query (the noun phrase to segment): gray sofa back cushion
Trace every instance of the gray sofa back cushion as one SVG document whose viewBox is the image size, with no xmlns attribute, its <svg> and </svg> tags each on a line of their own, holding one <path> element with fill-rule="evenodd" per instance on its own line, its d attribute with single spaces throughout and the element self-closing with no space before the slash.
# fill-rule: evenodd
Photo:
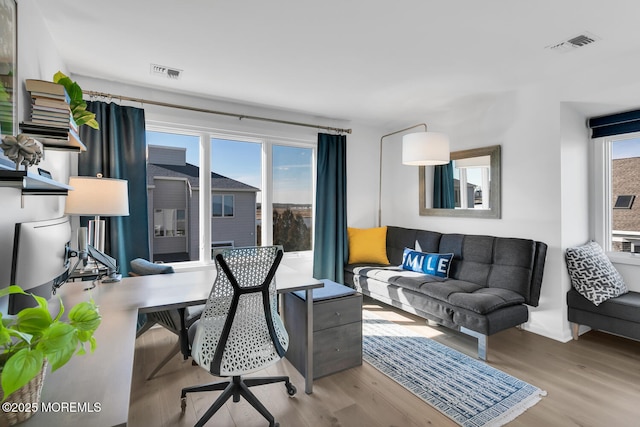
<svg viewBox="0 0 640 427">
<path fill-rule="evenodd" d="M 508 238 L 478 235 L 444 234 L 431 231 L 410 229 L 392 226 L 387 227 L 387 253 L 391 264 L 401 265 L 404 247 L 414 248 L 417 240 L 422 252 L 443 253 L 454 253 L 449 275 L 451 278 L 475 283 L 484 287 L 501 288 L 516 292 L 524 297 L 526 304 L 538 306 L 544 261 L 546 256 L 546 244 L 528 239 Z"/>
</svg>

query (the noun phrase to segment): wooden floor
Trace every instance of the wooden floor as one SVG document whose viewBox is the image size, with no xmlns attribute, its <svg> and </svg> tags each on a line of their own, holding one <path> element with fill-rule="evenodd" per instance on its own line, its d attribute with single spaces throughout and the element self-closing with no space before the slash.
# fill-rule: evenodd
<svg viewBox="0 0 640 427">
<path fill-rule="evenodd" d="M 617 427 L 640 426 L 640 342 L 626 339 L 595 331 L 588 332 L 579 339 L 565 344 L 531 333 L 513 328 L 490 337 L 488 364 L 547 391 L 547 397 L 513 421 L 508 426 L 570 426 Z M 252 389 L 283 427 L 381 427 L 456 426 L 453 422 L 366 363 L 362 365 L 315 381 L 313 395 L 304 394 L 304 378 L 285 359 L 259 375 L 289 375 L 299 391 L 294 398 L 288 397 L 284 385 L 278 384 L 259 387 Z M 209 382 L 216 380 L 204 370 L 177 356 L 151 380 L 144 379 L 175 342 L 176 336 L 161 328 L 153 328 L 137 340 L 129 421 L 132 427 L 192 426 L 215 399 L 220 392 L 200 393 L 189 396 L 186 413 L 181 416 L 180 405 L 181 387 Z M 422 319 L 365 298 L 365 307 L 388 319 L 398 322 L 442 343 L 469 355 L 474 355 L 476 343 L 474 339 L 444 328 L 427 326 Z M 268 426 L 267 422 L 247 402 L 233 403 L 229 401 L 206 425 L 220 427 L 239 427 Z"/>
</svg>

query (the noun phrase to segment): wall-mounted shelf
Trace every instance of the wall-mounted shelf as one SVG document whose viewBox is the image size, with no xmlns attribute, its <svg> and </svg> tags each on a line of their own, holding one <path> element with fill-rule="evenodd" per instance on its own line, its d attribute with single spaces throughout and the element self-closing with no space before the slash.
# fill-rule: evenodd
<svg viewBox="0 0 640 427">
<path fill-rule="evenodd" d="M 82 152 L 86 151 L 86 146 L 83 144 L 78 135 L 73 129 L 69 128 L 66 139 L 61 137 L 51 137 L 36 133 L 36 131 L 25 126 L 25 124 L 21 122 L 21 131 L 41 143 L 44 149 L 63 150 Z"/>
<path fill-rule="evenodd" d="M 14 164 L 4 159 L 0 159 L 0 187 L 11 187 L 21 190 L 22 195 L 61 195 L 66 196 L 69 190 L 74 189 L 70 186 L 53 180 L 29 171 L 21 170 L 15 171 Z"/>
</svg>

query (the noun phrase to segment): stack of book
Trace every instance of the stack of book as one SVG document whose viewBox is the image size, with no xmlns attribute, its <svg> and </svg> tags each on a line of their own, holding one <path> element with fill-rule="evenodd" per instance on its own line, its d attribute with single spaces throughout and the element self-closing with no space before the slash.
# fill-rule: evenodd
<svg viewBox="0 0 640 427">
<path fill-rule="evenodd" d="M 76 145 L 76 140 L 79 144 L 77 133 L 78 128 L 73 118 L 69 103 L 70 99 L 63 85 L 43 80 L 25 79 L 26 90 L 31 94 L 31 103 L 30 120 L 26 120 L 20 124 L 21 131 L 31 136 L 46 145 L 64 147 L 70 145 Z"/>
</svg>

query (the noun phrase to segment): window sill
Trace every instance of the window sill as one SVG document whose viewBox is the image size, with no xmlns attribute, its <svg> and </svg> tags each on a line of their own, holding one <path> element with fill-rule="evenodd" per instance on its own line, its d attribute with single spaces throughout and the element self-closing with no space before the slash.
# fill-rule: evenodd
<svg viewBox="0 0 640 427">
<path fill-rule="evenodd" d="M 607 254 L 612 263 L 617 264 L 637 265 L 640 266 L 640 254 L 627 253 L 617 252 L 608 252 Z"/>
</svg>

